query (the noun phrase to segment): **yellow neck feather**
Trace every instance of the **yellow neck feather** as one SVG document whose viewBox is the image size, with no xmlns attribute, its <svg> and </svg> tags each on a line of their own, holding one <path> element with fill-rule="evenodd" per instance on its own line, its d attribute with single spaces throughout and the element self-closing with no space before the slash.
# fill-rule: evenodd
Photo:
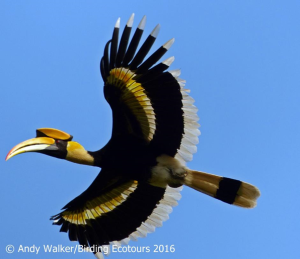
<svg viewBox="0 0 300 259">
<path fill-rule="evenodd" d="M 90 165 L 94 165 L 94 157 L 89 154 L 79 143 L 73 141 L 69 141 L 68 144 L 67 149 L 67 153 L 66 160 L 76 163 L 81 164 Z"/>
</svg>

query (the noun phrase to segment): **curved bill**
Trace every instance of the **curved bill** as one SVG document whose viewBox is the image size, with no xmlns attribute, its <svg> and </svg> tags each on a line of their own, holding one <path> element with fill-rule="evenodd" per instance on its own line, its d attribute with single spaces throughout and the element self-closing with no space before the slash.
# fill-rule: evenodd
<svg viewBox="0 0 300 259">
<path fill-rule="evenodd" d="M 51 138 L 45 137 L 37 137 L 39 138 L 35 138 L 27 140 L 17 145 L 11 149 L 7 155 L 5 160 L 7 161 L 7 160 L 16 155 L 27 152 L 35 152 L 43 150 L 55 143 L 55 140 Z"/>
</svg>

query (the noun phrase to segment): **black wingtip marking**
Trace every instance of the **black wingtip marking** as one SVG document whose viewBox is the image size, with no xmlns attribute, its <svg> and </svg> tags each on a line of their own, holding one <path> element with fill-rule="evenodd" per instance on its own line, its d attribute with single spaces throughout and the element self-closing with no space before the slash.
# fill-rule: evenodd
<svg viewBox="0 0 300 259">
<path fill-rule="evenodd" d="M 84 248 L 86 248 L 90 245 L 88 245 L 88 241 L 85 233 L 85 229 L 82 225 L 78 225 L 77 228 L 77 236 L 79 244 Z"/>
<path fill-rule="evenodd" d="M 103 79 L 104 81 L 106 77 L 105 71 L 104 60 L 104 59 L 102 56 L 100 63 L 100 69 L 101 75 Z"/>
<path fill-rule="evenodd" d="M 136 74 L 141 74 L 145 72 L 157 62 L 167 51 L 168 50 L 163 47 L 161 47 L 156 51 L 137 69 Z"/>
<path fill-rule="evenodd" d="M 174 38 L 173 38 L 167 42 L 154 52 L 143 64 L 139 66 L 136 72 L 137 74 L 141 74 L 145 72 L 151 67 L 167 52 L 174 42 Z M 168 58 L 168 62 L 172 63 L 172 61 L 170 61 L 175 59 L 173 58 L 169 59 Z"/>
<path fill-rule="evenodd" d="M 133 70 L 134 70 L 141 64 L 145 57 L 147 55 L 156 39 L 156 37 L 155 37 L 150 34 L 137 53 L 132 61 L 129 65 L 130 69 Z"/>
<path fill-rule="evenodd" d="M 109 74 L 110 69 L 109 50 L 109 46 L 111 42 L 111 40 L 109 40 L 106 44 L 104 50 L 104 54 L 102 60 L 103 58 L 103 65 L 101 64 L 101 68 L 103 72 L 102 74 L 104 74 L 103 80 L 106 81 L 106 78 Z M 102 61 L 100 62 L 102 63 Z M 103 70 L 102 68 L 103 67 Z"/>
<path fill-rule="evenodd" d="M 111 70 L 117 67 L 127 67 L 132 70 L 138 69 L 138 73 L 141 74 L 147 73 L 147 72 L 165 53 L 169 49 L 175 40 L 173 39 L 170 40 L 162 46 L 156 51 L 143 63 L 142 63 L 147 55 L 156 39 L 160 29 L 159 23 L 153 30 L 139 49 L 138 51 L 137 51 L 140 40 L 143 33 L 146 21 L 146 17 L 144 16 L 137 28 L 129 44 L 129 40 L 133 22 L 134 14 L 132 14 L 125 27 L 121 37 L 120 43 L 118 44 L 119 31 L 120 27 L 120 17 L 117 21 L 113 31 L 112 39 L 109 41 L 107 43 L 104 50 L 104 54 L 100 62 L 100 68 L 101 74 L 105 82 Z M 159 68 L 160 71 L 163 68 Z"/>
<path fill-rule="evenodd" d="M 122 65 L 122 61 L 125 55 L 127 47 L 129 41 L 129 37 L 131 32 L 131 27 L 128 27 L 127 24 L 123 32 L 120 43 L 119 48 L 117 55 L 116 62 L 116 67 L 118 67 Z"/>
<path fill-rule="evenodd" d="M 119 18 L 116 23 L 115 27 L 114 28 L 112 39 L 110 55 L 110 69 L 113 69 L 115 67 L 115 63 L 118 49 L 118 42 L 119 32 L 120 22 L 120 18 Z"/>
<path fill-rule="evenodd" d="M 237 193 L 240 187 L 242 182 L 241 181 L 229 178 L 223 177 L 219 184 L 219 189 L 218 189 L 216 194 L 216 198 L 224 202 L 231 204 L 233 204 L 235 200 Z"/>
<path fill-rule="evenodd" d="M 68 233 L 70 241 L 76 241 L 78 240 L 77 235 L 77 226 L 73 224 L 71 224 L 69 225 L 69 229 Z"/>
<path fill-rule="evenodd" d="M 61 227 L 60 232 L 63 232 L 67 233 L 69 228 L 70 223 L 68 221 L 64 221 Z"/>
<path fill-rule="evenodd" d="M 123 64 L 123 66 L 127 67 L 129 63 L 132 59 L 133 58 L 136 51 L 142 35 L 144 30 L 137 28 L 132 39 L 130 43 L 127 51 L 124 57 Z"/>
<path fill-rule="evenodd" d="M 119 49 L 117 55 L 116 63 L 116 67 L 118 67 L 122 65 L 122 62 L 124 58 L 128 44 L 131 31 L 132 27 L 133 20 L 134 18 L 134 14 L 132 14 L 126 25 L 122 35 L 121 38 L 120 44 L 119 45 Z"/>
</svg>

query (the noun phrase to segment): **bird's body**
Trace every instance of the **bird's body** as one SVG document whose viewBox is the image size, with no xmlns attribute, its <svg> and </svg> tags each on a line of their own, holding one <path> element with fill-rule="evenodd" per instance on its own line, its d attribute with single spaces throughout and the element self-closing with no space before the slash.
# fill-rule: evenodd
<svg viewBox="0 0 300 259">
<path fill-rule="evenodd" d="M 87 151 L 77 142 L 72 141 L 72 136 L 62 131 L 48 128 L 38 129 L 36 138 L 23 142 L 12 149 L 7 156 L 7 159 L 20 153 L 34 151 L 78 163 L 100 167 L 101 171 L 92 184 L 80 195 L 67 204 L 62 212 L 52 217 L 55 225 L 61 225 L 61 232 L 68 232 L 70 240 L 77 241 L 82 245 L 88 247 L 106 245 L 112 243 L 123 244 L 154 231 L 168 216 L 180 197 L 181 186 L 186 185 L 208 195 L 228 203 L 243 207 L 254 207 L 259 193 L 256 187 L 240 181 L 188 169 L 185 164 L 193 158 L 200 133 L 197 112 L 194 102 L 185 86 L 185 81 L 179 78 L 180 70 L 166 71 L 174 60 L 173 56 L 156 65 L 155 64 L 173 44 L 174 38 L 163 45 L 143 62 L 158 34 L 159 26 L 155 28 L 137 52 L 136 52 L 145 24 L 145 16 L 141 21 L 133 37 L 129 40 L 133 19 L 133 14 L 126 25 L 119 44 L 118 36 L 120 23 L 119 18 L 115 26 L 112 39 L 106 45 L 100 64 L 101 74 L 104 81 L 104 95 L 112 110 L 113 118 L 112 137 L 103 148 L 95 152 Z"/>
</svg>

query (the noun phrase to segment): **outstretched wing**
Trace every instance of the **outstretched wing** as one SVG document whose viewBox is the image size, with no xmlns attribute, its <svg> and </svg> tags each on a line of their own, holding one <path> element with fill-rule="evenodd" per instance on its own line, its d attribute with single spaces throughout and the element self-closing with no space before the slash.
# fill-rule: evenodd
<svg viewBox="0 0 300 259">
<path fill-rule="evenodd" d="M 166 71 L 174 60 L 173 56 L 156 65 L 155 64 L 167 51 L 173 43 L 174 39 L 168 41 L 158 49 L 144 61 L 154 42 L 158 34 L 160 26 L 158 24 L 138 50 L 138 45 L 144 30 L 146 19 L 144 16 L 130 41 L 129 47 L 128 44 L 134 15 L 132 15 L 126 25 L 119 44 L 118 38 L 120 23 L 119 18 L 114 28 L 112 39 L 106 44 L 103 57 L 100 64 L 101 74 L 105 83 L 104 88 L 104 94 L 113 111 L 113 132 L 111 136 L 131 134 L 146 141 L 157 156 L 164 154 L 178 158 L 183 164 L 192 159 L 192 154 L 196 152 L 196 146 L 200 132 L 198 123 L 197 108 L 193 105 L 194 101 L 188 94 L 188 90 L 184 88 L 185 81 L 179 78 L 180 70 Z"/>
<path fill-rule="evenodd" d="M 74 241 L 78 240 L 81 245 L 85 247 L 99 246 L 107 244 L 124 244 L 131 240 L 135 240 L 139 237 L 144 237 L 149 233 L 154 231 L 156 227 L 161 226 L 163 221 L 168 220 L 168 215 L 172 210 L 172 206 L 176 206 L 177 202 L 180 198 L 180 188 L 170 188 L 164 189 L 147 184 L 132 180 L 118 177 L 123 172 L 116 172 L 102 169 L 101 173 L 97 177 L 87 190 L 73 200 L 64 207 L 64 211 L 52 217 L 53 224 L 61 226 L 60 232 L 68 232 L 70 241 Z M 115 176 L 108 181 L 107 174 Z"/>
</svg>

